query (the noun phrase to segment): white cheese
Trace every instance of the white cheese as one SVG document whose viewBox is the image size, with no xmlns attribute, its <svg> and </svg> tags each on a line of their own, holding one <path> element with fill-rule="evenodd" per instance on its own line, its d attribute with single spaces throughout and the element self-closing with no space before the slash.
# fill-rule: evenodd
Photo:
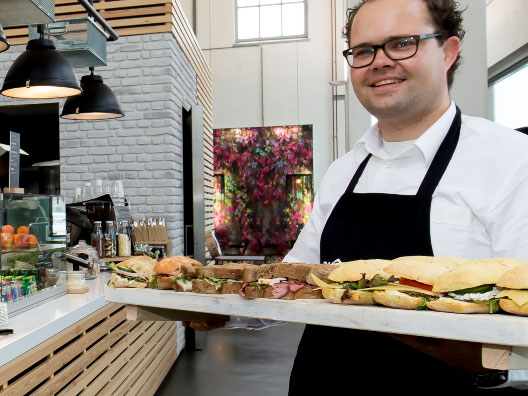
<svg viewBox="0 0 528 396">
<path fill-rule="evenodd" d="M 499 291 L 495 286 L 492 290 L 486 293 L 470 293 L 462 295 L 458 295 L 454 293 L 448 293 L 449 297 L 461 301 L 487 301 L 495 297 L 499 294 Z"/>
</svg>

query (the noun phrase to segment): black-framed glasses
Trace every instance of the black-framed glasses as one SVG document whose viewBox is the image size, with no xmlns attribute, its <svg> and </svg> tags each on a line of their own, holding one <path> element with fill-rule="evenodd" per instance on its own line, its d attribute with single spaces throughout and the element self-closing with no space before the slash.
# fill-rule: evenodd
<svg viewBox="0 0 528 396">
<path fill-rule="evenodd" d="M 404 60 L 412 57 L 417 53 L 420 40 L 443 36 L 443 34 L 437 33 L 427 34 L 413 35 L 393 38 L 379 45 L 362 45 L 347 49 L 343 51 L 343 55 L 347 60 L 348 64 L 353 68 L 361 68 L 366 67 L 372 64 L 377 54 L 377 49 L 382 49 L 388 58 L 392 60 Z"/>
</svg>

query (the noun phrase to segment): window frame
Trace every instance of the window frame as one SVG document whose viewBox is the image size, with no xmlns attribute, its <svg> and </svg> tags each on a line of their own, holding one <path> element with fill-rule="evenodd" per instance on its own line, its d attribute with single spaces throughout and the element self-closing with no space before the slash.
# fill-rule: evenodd
<svg viewBox="0 0 528 396">
<path fill-rule="evenodd" d="M 254 44 L 260 44 L 268 42 L 269 43 L 287 41 L 294 41 L 308 38 L 308 1 L 306 0 L 298 0 L 299 4 L 301 1 L 304 5 L 304 33 L 299 35 L 282 35 L 282 6 L 286 4 L 296 4 L 294 3 L 283 3 L 282 0 L 276 0 L 275 4 L 260 5 L 260 4 L 252 6 L 246 6 L 238 7 L 238 0 L 234 0 L 235 26 L 235 45 Z M 260 11 L 262 7 L 272 6 L 271 5 L 281 5 L 281 36 L 264 37 L 258 37 L 245 39 L 238 39 L 238 12 L 239 8 L 243 8 L 258 7 L 259 13 L 259 36 L 260 36 Z"/>
<path fill-rule="evenodd" d="M 494 85 L 510 76 L 528 65 L 528 42 L 518 49 L 490 67 L 488 67 L 488 111 L 487 118 L 495 122 L 496 122 L 494 99 Z"/>
</svg>

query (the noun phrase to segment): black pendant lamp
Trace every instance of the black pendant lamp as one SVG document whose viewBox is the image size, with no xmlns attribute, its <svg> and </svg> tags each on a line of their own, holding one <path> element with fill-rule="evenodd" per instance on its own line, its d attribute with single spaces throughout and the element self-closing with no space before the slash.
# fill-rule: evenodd
<svg viewBox="0 0 528 396">
<path fill-rule="evenodd" d="M 10 47 L 10 45 L 4 32 L 1 23 L 0 24 L 0 52 L 3 52 L 9 49 Z"/>
<path fill-rule="evenodd" d="M 97 120 L 119 118 L 125 116 L 114 93 L 108 86 L 103 83 L 102 77 L 98 75 L 94 75 L 94 67 L 89 67 L 91 74 L 81 77 L 81 85 L 83 92 L 81 95 L 68 98 L 65 102 L 61 116 L 63 118 L 81 120 Z"/>
<path fill-rule="evenodd" d="M 44 25 L 39 25 L 40 38 L 29 41 L 25 51 L 16 60 L 11 66 L 6 75 L 3 86 L 0 92 L 2 95 L 16 98 L 33 99 L 43 99 L 67 97 L 80 94 L 82 91 L 74 71 L 65 57 L 56 50 L 52 41 L 44 38 Z"/>
</svg>

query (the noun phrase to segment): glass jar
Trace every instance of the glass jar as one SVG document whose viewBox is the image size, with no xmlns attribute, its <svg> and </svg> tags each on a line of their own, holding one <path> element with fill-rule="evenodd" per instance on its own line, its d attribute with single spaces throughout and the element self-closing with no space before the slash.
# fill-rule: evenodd
<svg viewBox="0 0 528 396">
<path fill-rule="evenodd" d="M 68 271 L 67 280 L 67 290 L 69 293 L 83 291 L 85 290 L 87 285 L 86 282 L 85 277 L 85 273 L 82 271 Z"/>
<path fill-rule="evenodd" d="M 106 230 L 104 236 L 104 253 L 105 257 L 110 258 L 116 257 L 117 251 L 117 243 L 116 230 L 113 221 L 106 221 Z"/>
<path fill-rule="evenodd" d="M 100 221 L 94 221 L 94 229 L 91 235 L 91 246 L 93 246 L 96 250 L 99 257 L 100 258 L 106 257 L 105 256 L 104 242 L 105 238 L 102 228 L 102 222 Z"/>
<path fill-rule="evenodd" d="M 122 221 L 119 223 L 118 234 L 118 256 L 123 257 L 132 256 L 131 241 L 131 230 L 128 221 Z"/>
</svg>

